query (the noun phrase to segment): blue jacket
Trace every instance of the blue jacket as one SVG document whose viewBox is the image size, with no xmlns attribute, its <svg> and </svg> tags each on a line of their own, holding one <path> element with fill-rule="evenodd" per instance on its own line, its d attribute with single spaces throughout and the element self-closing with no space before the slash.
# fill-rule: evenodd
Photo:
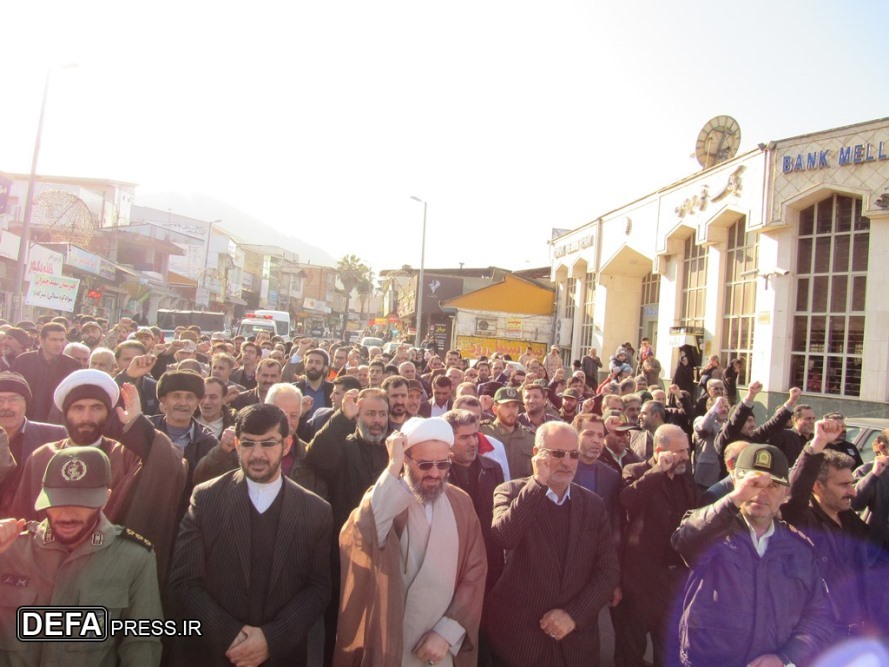
<svg viewBox="0 0 889 667">
<path fill-rule="evenodd" d="M 741 666 L 764 654 L 776 654 L 797 665 L 808 664 L 811 657 L 826 647 L 833 631 L 830 608 L 811 542 L 794 528 L 777 520 L 765 554 L 760 558 L 755 550 L 748 526 L 731 500 L 725 497 L 713 504 L 688 513 L 673 536 L 672 543 L 692 569 L 685 588 L 679 631 L 681 664 L 687 667 L 720 665 L 720 667 Z"/>
</svg>

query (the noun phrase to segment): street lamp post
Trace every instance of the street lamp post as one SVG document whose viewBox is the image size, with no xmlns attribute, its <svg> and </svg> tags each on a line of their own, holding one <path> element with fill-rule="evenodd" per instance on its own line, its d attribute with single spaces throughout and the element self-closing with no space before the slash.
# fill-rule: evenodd
<svg viewBox="0 0 889 667">
<path fill-rule="evenodd" d="M 41 144 L 42 132 L 53 66 L 47 70 L 44 88 L 28 184 L 21 234 L 15 283 L 13 288 L 12 301 L 12 322 L 22 320 L 22 313 L 24 284 L 30 245 L 30 231 L 36 176 L 36 170 Z M 76 63 L 59 67 L 66 68 L 77 67 Z"/>
<path fill-rule="evenodd" d="M 418 283 L 417 305 L 416 310 L 417 319 L 415 341 L 415 347 L 419 347 L 422 341 L 421 334 L 421 330 L 423 311 L 424 278 L 425 258 L 426 232 L 427 208 L 427 202 L 417 197 L 412 195 L 411 199 L 423 204 L 423 221 L 420 269 Z"/>
</svg>

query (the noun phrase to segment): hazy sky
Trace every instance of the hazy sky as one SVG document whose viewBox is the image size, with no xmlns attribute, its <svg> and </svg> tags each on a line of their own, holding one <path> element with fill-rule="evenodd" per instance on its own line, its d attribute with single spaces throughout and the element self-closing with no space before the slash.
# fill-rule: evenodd
<svg viewBox="0 0 889 667">
<path fill-rule="evenodd" d="M 0 15 L 3 92 L 0 105 L 0 171 L 29 170 L 45 72 L 50 64 L 79 63 L 79 68 L 58 70 L 53 78 L 38 172 L 133 181 L 145 189 L 206 192 L 338 256 L 354 252 L 379 269 L 419 264 L 422 205 L 409 200 L 413 194 L 429 201 L 426 266 L 487 265 L 521 268 L 549 264 L 547 242 L 552 227 L 571 228 L 699 169 L 691 155 L 699 129 L 712 115 L 732 114 L 742 127 L 742 151 L 771 140 L 889 116 L 889 86 L 883 77 L 889 57 L 889 3 L 783 0 L 729 2 L 427 1 L 205 2 L 6 2 Z"/>
</svg>

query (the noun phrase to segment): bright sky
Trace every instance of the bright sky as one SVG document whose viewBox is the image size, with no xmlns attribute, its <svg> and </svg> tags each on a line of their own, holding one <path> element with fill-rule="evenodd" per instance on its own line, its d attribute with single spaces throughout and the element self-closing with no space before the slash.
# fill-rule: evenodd
<svg viewBox="0 0 889 667">
<path fill-rule="evenodd" d="M 176 190 L 210 194 L 338 256 L 354 252 L 378 269 L 420 264 L 422 207 L 410 195 L 428 200 L 427 266 L 500 266 L 517 269 L 549 264 L 547 242 L 552 227 L 571 228 L 699 169 L 691 155 L 699 129 L 714 115 L 731 114 L 742 125 L 742 152 L 766 141 L 889 116 L 889 87 L 883 77 L 889 57 L 889 4 L 883 1 L 783 0 L 720 2 L 517 0 L 354 0 L 299 2 L 17 2 L 3 3 L 0 48 L 4 84 L 0 109 L 0 170 L 28 172 L 45 76 L 49 64 L 79 63 L 79 68 L 58 70 L 53 77 L 38 172 L 133 181 L 146 190 Z"/>
</svg>

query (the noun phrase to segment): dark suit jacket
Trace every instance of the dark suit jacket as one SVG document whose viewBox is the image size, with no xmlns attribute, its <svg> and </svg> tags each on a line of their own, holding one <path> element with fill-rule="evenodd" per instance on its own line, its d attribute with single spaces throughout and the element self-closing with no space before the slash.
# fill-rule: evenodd
<svg viewBox="0 0 889 667">
<path fill-rule="evenodd" d="M 183 617 L 202 620 L 201 637 L 185 639 L 177 648 L 176 663 L 186 665 L 229 665 L 224 654 L 243 626 L 249 609 L 250 555 L 250 501 L 244 474 L 238 469 L 196 487 L 176 542 L 168 589 Z M 261 629 L 268 643 L 270 658 L 266 665 L 296 665 L 305 663 L 305 640 L 309 629 L 323 613 L 331 594 L 329 547 L 332 528 L 331 508 L 325 501 L 285 477 L 282 491 L 284 495 Z"/>
<path fill-rule="evenodd" d="M 26 461 L 36 449 L 47 443 L 60 441 L 68 437 L 65 427 L 55 425 L 29 421 L 26 418 L 23 424 L 21 460 L 16 461 L 16 468 L 0 481 L 0 516 L 6 516 L 5 511 L 9 509 L 16 492 Z"/>
<path fill-rule="evenodd" d="M 599 653 L 598 612 L 608 601 L 619 580 L 619 568 L 604 503 L 597 495 L 575 484 L 571 484 L 569 545 L 565 562 L 560 562 L 553 541 L 550 525 L 544 520 L 544 503 L 553 502 L 546 497 L 546 489 L 531 477 L 508 482 L 496 488 L 492 533 L 499 546 L 507 551 L 504 571 L 490 595 L 488 633 L 496 655 L 508 665 L 550 665 L 552 653 L 560 648 L 568 667 L 596 665 Z M 544 614 L 552 609 L 563 609 L 575 622 L 577 628 L 557 644 L 540 629 L 539 621 Z"/>
<path fill-rule="evenodd" d="M 333 390 L 333 383 L 326 380 L 324 380 L 322 385 L 324 393 L 324 404 L 321 405 L 316 401 L 311 412 L 310 417 L 318 408 L 325 407 L 331 407 L 332 405 L 331 395 Z M 305 380 L 295 383 L 295 386 L 302 392 L 303 396 L 307 396 L 308 380 Z"/>
<path fill-rule="evenodd" d="M 263 402 L 259 395 L 258 388 L 254 386 L 254 388 L 240 392 L 236 398 L 232 400 L 230 407 L 236 411 L 239 411 L 246 407 Z"/>
<path fill-rule="evenodd" d="M 419 407 L 418 416 L 424 418 L 431 418 L 431 410 L 432 404 L 428 401 L 423 401 Z M 447 404 L 447 409 L 451 411 L 453 404 L 453 400 L 449 400 Z"/>
<path fill-rule="evenodd" d="M 671 538 L 687 511 L 695 509 L 699 506 L 698 494 L 691 472 L 691 465 L 684 475 L 677 475 L 671 480 L 666 473 L 659 471 L 652 460 L 626 465 L 623 470 L 620 499 L 628 517 L 622 545 L 623 587 L 637 598 L 637 603 L 658 614 L 666 610 L 674 590 L 676 576 L 685 571 L 684 563 L 671 544 Z"/>
</svg>

